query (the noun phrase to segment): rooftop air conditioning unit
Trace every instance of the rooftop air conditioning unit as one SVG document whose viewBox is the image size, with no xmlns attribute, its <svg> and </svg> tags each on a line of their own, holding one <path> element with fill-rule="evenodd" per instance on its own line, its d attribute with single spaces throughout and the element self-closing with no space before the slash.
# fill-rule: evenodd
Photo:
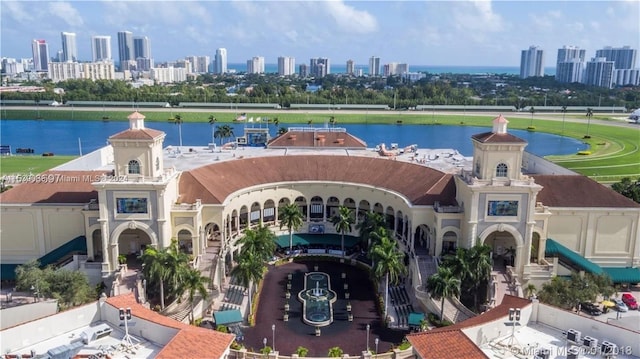
<svg viewBox="0 0 640 359">
<path fill-rule="evenodd" d="M 573 329 L 569 329 L 567 332 L 567 340 L 570 341 L 574 342 L 579 343 L 581 338 L 581 332 Z"/>
<path fill-rule="evenodd" d="M 535 354 L 534 359 L 549 359 L 550 357 L 551 352 L 550 350 L 546 348 L 541 348 L 543 349 L 539 349 Z"/>
<path fill-rule="evenodd" d="M 583 345 L 589 348 L 596 348 L 598 344 L 598 340 L 589 336 L 584 336 L 583 339 Z"/>
<path fill-rule="evenodd" d="M 110 336 L 113 330 L 109 325 L 103 323 L 93 327 L 92 327 L 82 332 L 81 335 L 82 340 L 85 345 L 89 344 L 97 340 Z"/>
<path fill-rule="evenodd" d="M 578 359 L 579 357 L 580 352 L 580 348 L 575 346 L 572 346 L 568 349 L 566 358 L 569 359 Z"/>
<path fill-rule="evenodd" d="M 617 348 L 616 344 L 606 341 L 602 341 L 601 346 L 601 355 L 604 357 L 611 357 L 617 354 Z"/>
</svg>

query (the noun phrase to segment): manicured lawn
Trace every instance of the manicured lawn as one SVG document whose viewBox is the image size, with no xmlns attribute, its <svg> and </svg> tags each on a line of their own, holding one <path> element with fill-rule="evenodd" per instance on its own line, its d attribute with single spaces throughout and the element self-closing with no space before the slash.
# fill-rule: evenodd
<svg viewBox="0 0 640 359">
<path fill-rule="evenodd" d="M 601 182 L 615 182 L 624 177 L 640 177 L 640 126 L 636 129 L 625 128 L 591 123 L 589 127 L 589 139 L 583 138 L 587 132 L 587 120 L 585 116 L 573 114 L 565 116 L 569 119 L 582 121 L 578 123 L 566 121 L 563 126 L 560 115 L 556 114 L 557 120 L 545 120 L 537 117 L 553 115 L 534 115 L 533 120 L 529 116 L 515 117 L 505 114 L 509 121 L 509 128 L 526 130 L 532 123 L 535 131 L 557 134 L 579 139 L 589 144 L 591 154 L 587 155 L 549 156 L 548 159 L 562 166 L 591 177 Z M 255 112 L 241 109 L 237 112 L 247 111 L 247 117 L 278 118 L 281 127 L 290 124 L 305 124 L 309 121 L 316 126 L 326 123 L 332 115 L 338 127 L 341 123 L 409 124 L 477 126 L 490 127 L 493 115 L 435 114 L 430 112 L 396 111 L 370 113 L 318 112 L 291 112 L 284 110 L 273 112 Z M 139 108 L 148 121 L 167 121 L 178 113 L 184 122 L 208 122 L 209 116 L 213 115 L 219 123 L 232 122 L 237 114 L 232 112 L 200 112 L 193 109 L 175 108 L 171 110 L 155 108 L 151 109 Z M 132 109 L 113 111 L 94 111 L 64 108 L 40 108 L 39 113 L 45 120 L 102 120 L 105 116 L 110 121 L 125 121 Z M 2 110 L 3 118 L 14 119 L 31 119 L 37 116 L 36 110 L 18 110 L 6 108 Z M 593 120 L 614 120 L 610 116 L 599 114 Z"/>
<path fill-rule="evenodd" d="M 0 175 L 4 176 L 14 174 L 27 174 L 31 173 L 35 174 L 40 173 L 76 158 L 75 156 L 56 156 L 46 157 L 38 155 L 11 155 L 13 156 L 1 157 L 0 160 Z"/>
</svg>

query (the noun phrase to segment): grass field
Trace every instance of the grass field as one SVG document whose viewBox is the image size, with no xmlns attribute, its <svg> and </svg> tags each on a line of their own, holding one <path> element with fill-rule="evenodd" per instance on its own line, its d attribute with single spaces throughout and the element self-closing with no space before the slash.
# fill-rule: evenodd
<svg viewBox="0 0 640 359">
<path fill-rule="evenodd" d="M 16 174 L 28 174 L 30 173 L 35 174 L 40 173 L 69 161 L 77 157 L 73 156 L 56 156 L 46 157 L 38 155 L 12 155 L 14 156 L 0 157 L 0 175 L 2 176 Z"/>
<path fill-rule="evenodd" d="M 562 166 L 593 178 L 601 182 L 615 182 L 624 177 L 640 178 L 640 127 L 633 129 L 591 123 L 588 130 L 591 138 L 583 138 L 587 132 L 587 123 L 585 115 L 567 115 L 567 119 L 580 122 L 567 121 L 563 124 L 558 120 L 541 119 L 534 115 L 533 122 L 534 131 L 563 135 L 581 140 L 589 144 L 591 155 L 548 156 L 548 159 Z M 310 120 L 314 126 L 321 126 L 333 115 L 337 125 L 344 123 L 407 124 L 477 126 L 491 127 L 490 120 L 495 116 L 489 115 L 435 114 L 427 112 L 409 112 L 403 111 L 384 113 L 370 113 L 316 112 L 296 113 L 285 111 L 276 112 L 249 112 L 247 117 L 278 118 L 281 126 L 294 123 L 305 124 Z M 40 108 L 39 115 L 45 120 L 102 120 L 107 116 L 109 121 L 125 120 L 132 110 L 108 111 L 70 110 L 66 108 Z M 178 113 L 184 122 L 208 122 L 209 116 L 214 115 L 219 123 L 232 123 L 236 116 L 234 112 L 196 112 L 192 110 L 178 109 L 171 111 L 164 109 L 139 109 L 146 117 L 146 121 L 167 121 Z M 35 118 L 39 113 L 35 110 L 18 110 L 3 108 L 2 117 L 6 119 L 26 119 Z M 532 122 L 530 116 L 512 117 L 506 114 L 510 122 L 509 128 L 526 130 Z M 595 115 L 592 120 L 613 120 L 609 115 Z M 35 166 L 28 164 L 15 164 L 16 168 L 30 168 Z M 1 172 L 6 173 L 3 164 Z"/>
</svg>

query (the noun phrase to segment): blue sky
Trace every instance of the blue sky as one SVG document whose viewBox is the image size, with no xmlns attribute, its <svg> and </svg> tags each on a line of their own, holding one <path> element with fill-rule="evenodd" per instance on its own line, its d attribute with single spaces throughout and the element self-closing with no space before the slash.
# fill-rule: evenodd
<svg viewBox="0 0 640 359">
<path fill-rule="evenodd" d="M 1 0 L 0 5 L 0 55 L 4 57 L 31 57 L 31 40 L 46 39 L 52 56 L 61 48 L 60 31 L 76 32 L 80 60 L 91 60 L 90 38 L 94 35 L 110 35 L 112 39 L 112 56 L 117 59 L 117 31 L 127 30 L 150 38 L 152 55 L 158 61 L 174 60 L 192 55 L 213 57 L 216 48 L 227 47 L 229 63 L 243 63 L 253 56 L 264 56 L 266 63 L 275 63 L 278 56 L 294 56 L 297 64 L 307 63 L 310 57 L 330 57 L 332 64 L 344 64 L 348 58 L 365 67 L 370 56 L 375 55 L 381 58 L 381 63 L 406 62 L 411 65 L 500 66 L 519 66 L 521 50 L 533 45 L 541 46 L 545 51 L 545 66 L 554 67 L 557 49 L 563 45 L 575 45 L 587 49 L 587 57 L 595 56 L 595 50 L 608 45 L 616 47 L 627 45 L 640 49 L 640 0 L 611 1 L 222 1 L 13 1 Z"/>
</svg>

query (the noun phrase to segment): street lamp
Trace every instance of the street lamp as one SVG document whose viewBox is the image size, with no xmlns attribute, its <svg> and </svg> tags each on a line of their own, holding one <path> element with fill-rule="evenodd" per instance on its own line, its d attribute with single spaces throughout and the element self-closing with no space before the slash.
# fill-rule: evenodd
<svg viewBox="0 0 640 359">
<path fill-rule="evenodd" d="M 272 342 L 273 350 L 275 353 L 276 348 L 275 347 L 275 324 L 272 324 L 271 328 L 272 330 Z"/>
<path fill-rule="evenodd" d="M 370 326 L 368 323 L 366 326 L 366 332 L 367 330 L 366 337 L 366 351 L 369 352 L 369 338 Z"/>
<path fill-rule="evenodd" d="M 377 357 L 378 351 L 379 338 L 375 338 L 375 344 L 376 350 L 375 354 Z"/>
<path fill-rule="evenodd" d="M 263 349 L 266 349 L 267 339 L 265 336 L 263 339 Z"/>
</svg>

